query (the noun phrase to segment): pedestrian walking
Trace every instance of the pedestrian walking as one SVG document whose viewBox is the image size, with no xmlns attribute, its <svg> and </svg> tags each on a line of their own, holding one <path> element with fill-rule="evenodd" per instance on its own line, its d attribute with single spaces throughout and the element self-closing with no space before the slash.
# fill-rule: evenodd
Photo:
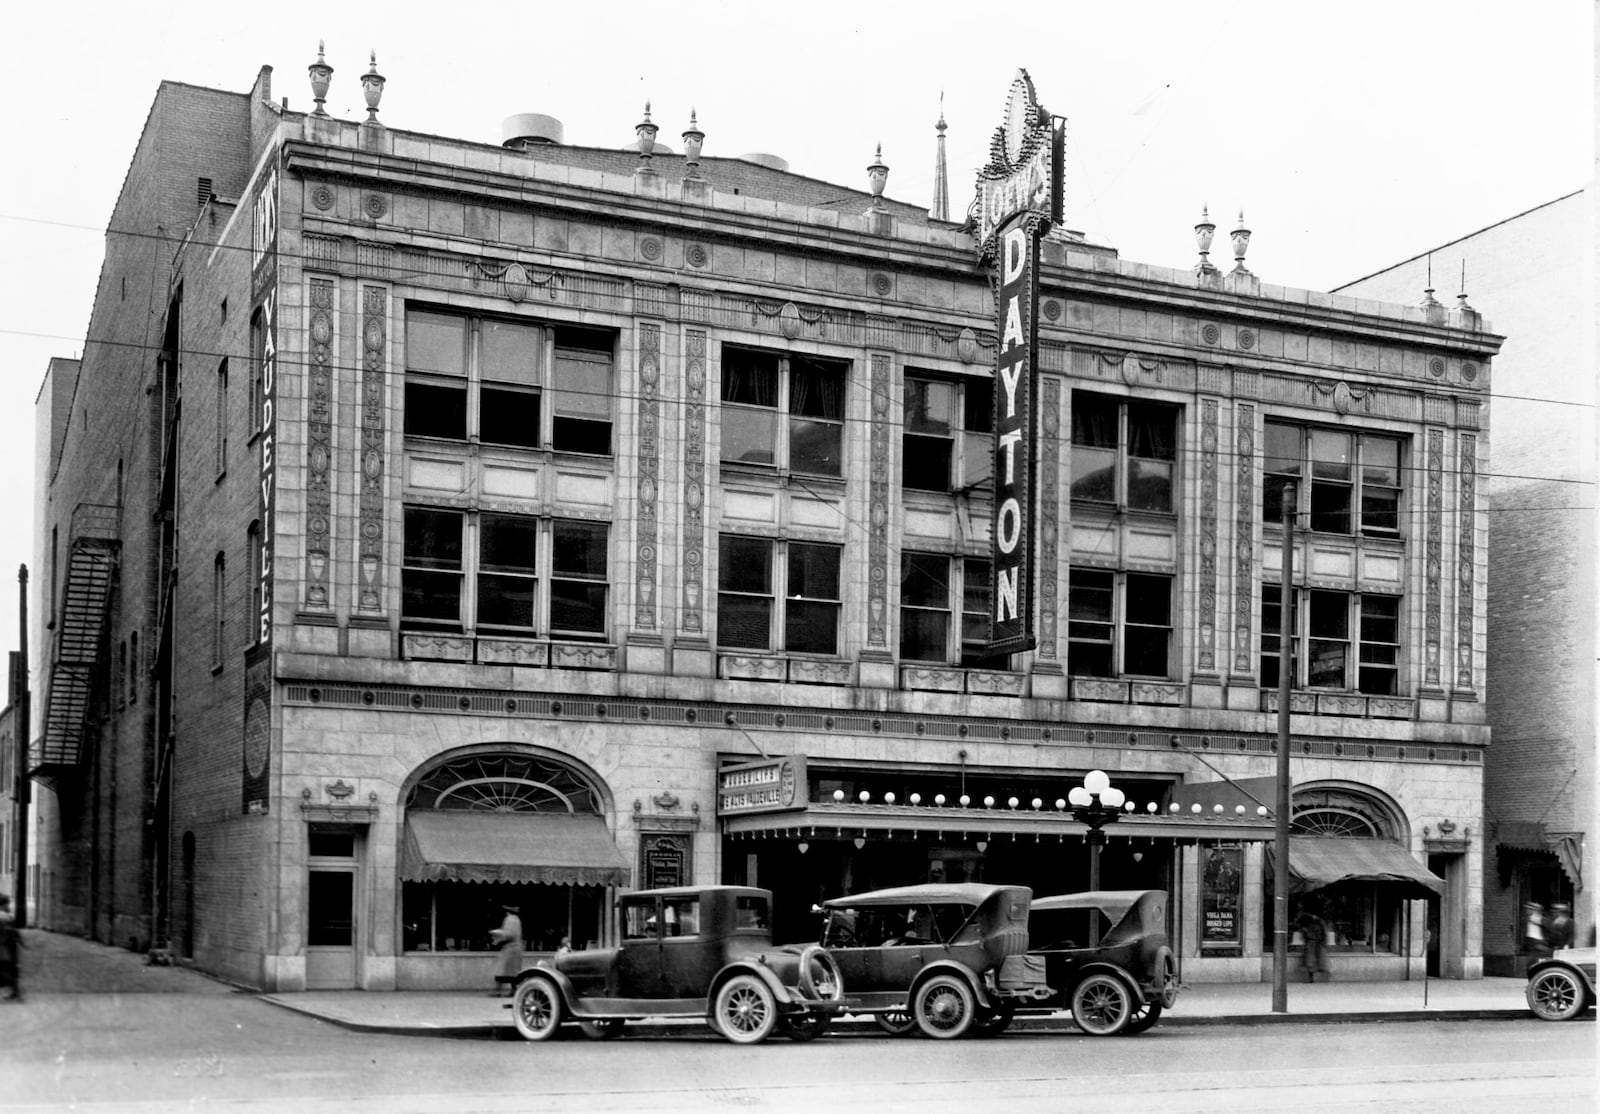
<svg viewBox="0 0 1600 1114">
<path fill-rule="evenodd" d="M 0 894 L 0 987 L 10 988 L 10 999 L 21 1002 L 23 998 L 20 976 L 21 957 L 20 950 L 24 943 L 21 932 L 15 927 L 10 898 Z"/>
<path fill-rule="evenodd" d="M 523 964 L 523 932 L 517 905 L 506 904 L 502 906 L 505 915 L 499 927 L 491 930 L 490 936 L 499 949 L 495 972 L 496 990 L 503 979 L 510 985 L 521 971 Z"/>
<path fill-rule="evenodd" d="M 1301 909 L 1295 925 L 1302 935 L 1304 941 L 1303 962 L 1309 982 L 1314 983 L 1317 974 L 1330 975 L 1331 971 L 1327 964 L 1326 953 L 1326 923 L 1315 904 L 1307 902 Z"/>
<path fill-rule="evenodd" d="M 1572 946 L 1574 928 L 1569 903 L 1559 902 L 1552 905 L 1544 926 L 1545 943 L 1553 950 Z"/>
<path fill-rule="evenodd" d="M 1526 949 L 1529 953 L 1537 955 L 1547 951 L 1547 944 L 1544 931 L 1544 912 L 1542 906 L 1535 902 L 1524 903 L 1524 938 Z"/>
</svg>

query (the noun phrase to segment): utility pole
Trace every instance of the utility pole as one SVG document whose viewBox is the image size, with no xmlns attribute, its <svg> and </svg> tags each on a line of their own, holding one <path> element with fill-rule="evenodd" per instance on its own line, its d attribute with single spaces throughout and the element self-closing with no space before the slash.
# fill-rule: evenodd
<svg viewBox="0 0 1600 1114">
<path fill-rule="evenodd" d="M 27 774 L 30 728 L 30 691 L 29 686 L 27 600 L 28 568 L 25 563 L 19 567 L 19 611 L 20 649 L 16 658 L 17 672 L 14 688 L 16 699 L 13 721 L 16 754 L 14 790 L 17 820 L 16 832 L 15 903 L 15 925 L 20 928 L 28 924 L 28 841 L 31 795 L 31 780 Z"/>
<path fill-rule="evenodd" d="M 1282 551 L 1279 620 L 1279 652 L 1275 829 L 1273 964 L 1272 1013 L 1287 1013 L 1289 847 L 1291 788 L 1289 748 L 1290 742 L 1290 702 L 1293 641 L 1291 635 L 1294 612 L 1293 564 L 1296 487 L 1293 482 L 1285 484 L 1282 499 Z"/>
</svg>

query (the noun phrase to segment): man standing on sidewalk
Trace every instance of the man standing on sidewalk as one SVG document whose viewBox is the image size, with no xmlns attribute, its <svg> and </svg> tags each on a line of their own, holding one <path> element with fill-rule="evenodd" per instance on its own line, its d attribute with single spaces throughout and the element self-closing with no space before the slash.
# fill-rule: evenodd
<svg viewBox="0 0 1600 1114">
<path fill-rule="evenodd" d="M 20 981 L 20 950 L 23 944 L 22 934 L 15 926 L 9 897 L 0 894 L 0 986 L 10 987 L 12 999 L 21 1002 L 23 997 Z"/>
</svg>

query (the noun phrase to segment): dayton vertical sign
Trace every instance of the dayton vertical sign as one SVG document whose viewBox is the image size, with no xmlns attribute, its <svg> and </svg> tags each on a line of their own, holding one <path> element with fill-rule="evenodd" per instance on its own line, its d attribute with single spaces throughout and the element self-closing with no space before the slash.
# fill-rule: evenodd
<svg viewBox="0 0 1600 1114">
<path fill-rule="evenodd" d="M 1039 103 L 1027 72 L 1019 70 L 1012 84 L 1005 121 L 991 144 L 991 161 L 979 172 L 973 210 L 981 264 L 989 266 L 996 295 L 998 346 L 994 388 L 995 494 L 991 550 L 993 589 L 989 654 L 997 656 L 1034 648 L 1034 513 L 1036 490 L 1034 461 L 1040 244 L 1047 229 L 1061 220 L 1064 119 L 1048 115 Z"/>
<path fill-rule="evenodd" d="M 276 416 L 279 293 L 278 252 L 279 178 L 275 153 L 268 158 L 251 210 L 252 357 L 259 385 L 253 392 L 260 449 L 258 472 L 259 547 L 255 564 L 259 610 L 251 618 L 256 636 L 245 662 L 243 726 L 243 805 L 245 813 L 264 813 L 269 810 L 270 792 L 271 694 L 271 634 L 277 467 Z"/>
</svg>

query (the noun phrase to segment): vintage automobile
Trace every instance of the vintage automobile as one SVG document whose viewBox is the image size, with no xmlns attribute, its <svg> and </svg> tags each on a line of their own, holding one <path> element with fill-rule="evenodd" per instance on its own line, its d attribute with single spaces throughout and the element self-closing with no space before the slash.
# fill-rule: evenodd
<svg viewBox="0 0 1600 1114">
<path fill-rule="evenodd" d="M 1051 992 L 1049 1007 L 1070 1009 L 1076 1023 L 1088 1035 L 1138 1034 L 1153 1025 L 1165 1009 L 1173 1008 L 1179 991 L 1179 971 L 1165 931 L 1166 892 L 1156 890 L 1091 891 L 1034 899 L 1029 914 L 1029 955 L 1043 959 L 1044 976 Z"/>
<path fill-rule="evenodd" d="M 817 1037 L 844 1004 L 838 967 L 820 945 L 774 947 L 771 935 L 771 892 L 754 887 L 714 885 L 639 891 L 617 899 L 620 939 L 618 947 L 561 952 L 519 973 L 511 1005 L 515 1027 L 526 1040 L 547 1040 L 572 1021 L 589 1037 L 617 1036 L 628 1018 L 702 1018 L 730 1041 L 744 1044 L 760 1042 L 776 1031 L 800 1041 Z"/>
<path fill-rule="evenodd" d="M 1530 965 L 1525 993 L 1530 1008 L 1539 1018 L 1552 1021 L 1570 1020 L 1587 1009 L 1595 1007 L 1596 947 L 1560 949 Z"/>
<path fill-rule="evenodd" d="M 839 967 L 841 978 L 850 991 L 850 1013 L 870 1013 L 883 1030 L 899 1035 L 916 1028 L 932 1038 L 956 1038 L 971 1031 L 982 1034 L 1003 1030 L 1017 1002 L 1047 995 L 1041 964 L 1027 958 L 1027 915 L 1032 891 L 1022 886 L 934 883 L 886 889 L 831 899 L 816 909 L 824 915 L 821 943 Z"/>
</svg>

